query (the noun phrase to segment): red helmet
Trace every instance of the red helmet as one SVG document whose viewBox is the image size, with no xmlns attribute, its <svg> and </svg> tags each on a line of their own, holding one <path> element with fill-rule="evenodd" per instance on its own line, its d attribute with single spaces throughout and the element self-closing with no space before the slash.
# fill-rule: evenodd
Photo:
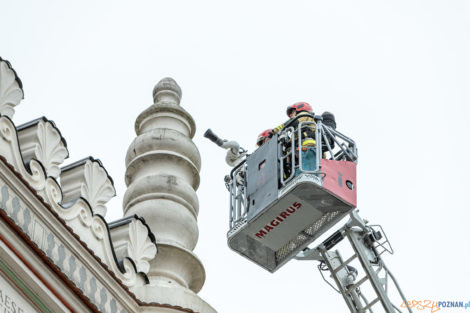
<svg viewBox="0 0 470 313">
<path fill-rule="evenodd" d="M 294 110 L 297 112 L 306 111 L 312 113 L 313 113 L 312 107 L 306 102 L 297 102 L 292 105 L 288 106 L 287 110 L 286 112 L 289 117 Z"/>
<path fill-rule="evenodd" d="M 256 144 L 257 144 L 258 147 L 262 145 L 267 137 L 268 139 L 269 137 L 269 135 L 272 131 L 272 129 L 268 129 L 262 132 L 262 133 L 258 135 Z"/>
</svg>

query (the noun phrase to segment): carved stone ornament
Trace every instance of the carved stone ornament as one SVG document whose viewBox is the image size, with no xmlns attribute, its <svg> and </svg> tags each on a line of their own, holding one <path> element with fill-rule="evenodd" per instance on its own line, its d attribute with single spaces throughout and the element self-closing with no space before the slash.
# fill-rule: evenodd
<svg viewBox="0 0 470 313">
<path fill-rule="evenodd" d="M 80 198 L 70 207 L 65 208 L 60 204 L 62 201 L 62 195 L 60 187 L 55 180 L 49 177 L 46 181 L 45 193 L 46 199 L 54 210 L 66 223 L 94 253 L 124 284 L 129 287 L 145 285 L 145 280 L 141 275 L 137 274 L 137 270 L 133 265 L 132 261 L 124 258 L 123 268 L 118 267 L 110 237 L 106 222 L 100 215 L 94 215 L 88 203 Z"/>
<path fill-rule="evenodd" d="M 36 157 L 38 158 L 45 167 L 48 175 L 57 178 L 60 173 L 59 165 L 68 157 L 68 152 L 66 148 L 63 143 L 62 138 L 60 134 L 49 122 L 47 123 L 41 121 L 38 125 L 37 131 L 39 143 L 36 147 L 35 152 Z"/>
<path fill-rule="evenodd" d="M 86 185 L 85 192 L 92 195 L 89 202 L 79 197 L 73 204 L 66 208 L 62 206 L 63 200 L 63 194 L 60 186 L 54 178 L 46 176 L 45 168 L 40 162 L 33 159 L 28 163 L 28 168 L 26 168 L 20 149 L 17 131 L 15 126 L 7 116 L 0 116 L 0 155 L 8 162 L 27 184 L 33 188 L 51 207 L 80 238 L 93 253 L 128 287 L 145 285 L 145 276 L 138 274 L 131 260 L 125 261 L 123 269 L 119 266 L 114 256 L 114 252 L 106 222 L 101 215 L 94 215 L 89 203 L 103 203 L 103 199 L 109 199 L 110 189 L 114 190 L 109 177 L 105 173 L 106 179 L 103 178 L 104 169 L 93 165 L 96 161 L 87 160 L 91 163 L 85 170 L 85 166 L 81 172 L 82 180 Z M 90 182 L 96 178 L 96 182 Z"/>
<path fill-rule="evenodd" d="M 0 57 L 0 114 L 12 118 L 14 114 L 14 107 L 23 99 L 24 95 L 19 83 L 18 84 L 17 78 L 15 73 L 6 61 L 3 61 Z"/>
<path fill-rule="evenodd" d="M 61 171 L 59 167 L 69 155 L 65 141 L 61 135 L 59 130 L 55 127 L 54 123 L 43 117 L 18 127 L 18 135 L 21 150 L 24 160 L 37 159 L 45 168 L 47 176 L 58 178 Z"/>
<path fill-rule="evenodd" d="M 64 202 L 72 202 L 81 197 L 87 200 L 95 214 L 99 214 L 104 217 L 106 214 L 107 209 L 105 205 L 111 198 L 115 196 L 115 189 L 112 180 L 108 175 L 101 162 L 92 158 L 88 158 L 70 165 L 62 169 L 61 180 L 62 190 L 64 194 Z"/>
<path fill-rule="evenodd" d="M 55 221 L 52 214 L 46 209 L 40 206 L 31 205 L 32 198 L 22 193 L 25 189 L 17 190 L 16 186 L 11 188 L 4 162 L 0 162 L 3 170 L 0 174 L 0 208 L 22 232 L 32 240 L 37 248 L 41 249 L 44 253 L 77 288 L 97 307 L 100 312 L 112 312 L 117 313 L 136 312 L 136 310 L 129 310 L 129 305 L 122 301 L 115 289 L 116 285 L 103 270 L 98 270 L 90 261 L 96 264 L 91 257 L 83 254 L 77 254 L 78 251 L 83 251 L 83 247 L 78 242 L 71 240 L 72 236 Z M 137 286 L 143 286 L 145 282 L 144 276 L 137 273 L 131 260 L 125 258 L 122 263 L 122 268 L 118 269 L 115 262 L 108 266 L 124 284 L 130 288 Z M 61 194 L 56 189 L 55 180 L 49 177 L 46 183 L 46 189 L 53 193 L 46 193 L 55 197 Z M 106 242 L 106 234 L 101 241 Z M 104 247 L 108 248 L 105 243 L 101 243 Z M 103 254 L 95 254 L 101 258 Z"/>
<path fill-rule="evenodd" d="M 19 142 L 17 132 L 15 126 L 9 118 L 5 116 L 0 116 L 0 154 L 14 167 L 16 171 L 20 173 L 25 180 L 30 185 L 42 196 L 45 183 L 46 174 L 41 163 L 33 159 L 28 163 L 28 169 L 26 169 L 20 150 Z"/>
<path fill-rule="evenodd" d="M 135 219 L 130 223 L 129 228 L 129 239 L 127 247 L 127 251 L 128 255 L 134 262 L 136 266 L 138 272 L 148 273 L 150 266 L 149 261 L 153 259 L 157 253 L 157 249 L 155 243 L 153 243 L 149 237 L 148 232 L 148 228 L 143 224 L 141 220 Z"/>
<path fill-rule="evenodd" d="M 115 196 L 115 190 L 113 185 L 106 172 L 102 166 L 97 162 L 87 162 L 85 165 L 85 169 L 84 173 L 85 179 L 85 184 L 82 185 L 81 190 L 82 194 L 89 202 L 95 212 L 104 216 L 106 215 L 106 210 L 107 210 L 105 205 L 111 198 Z"/>
</svg>

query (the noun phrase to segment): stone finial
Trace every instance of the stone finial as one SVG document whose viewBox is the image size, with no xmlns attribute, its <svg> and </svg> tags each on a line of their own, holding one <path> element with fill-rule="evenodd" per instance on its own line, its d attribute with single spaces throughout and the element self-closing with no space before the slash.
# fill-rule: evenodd
<svg viewBox="0 0 470 313">
<path fill-rule="evenodd" d="M 173 78 L 167 77 L 160 80 L 158 84 L 154 87 L 153 92 L 153 98 L 155 103 L 167 101 L 174 102 L 179 106 L 182 94 L 182 91 L 180 87 Z"/>
<path fill-rule="evenodd" d="M 141 216 L 155 235 L 158 251 L 157 255 L 149 261 L 148 274 L 149 284 L 135 289 L 136 295 L 146 302 L 163 301 L 170 304 L 190 308 L 195 312 L 212 313 L 216 312 L 195 294 L 201 290 L 205 280 L 205 271 L 201 262 L 193 251 L 197 243 L 199 233 L 197 222 L 199 207 L 196 192 L 199 185 L 199 175 L 201 163 L 199 151 L 192 140 L 196 127 L 194 120 L 188 112 L 180 106 L 181 89 L 172 78 L 163 78 L 153 90 L 155 103 L 143 111 L 136 119 L 135 127 L 137 136 L 129 147 L 126 157 L 126 183 L 128 187 L 124 196 L 123 207 L 125 216 Z M 142 268 L 147 270 L 147 266 L 143 263 Z M 137 250 L 141 253 L 140 246 Z"/>
<path fill-rule="evenodd" d="M 181 89 L 173 78 L 164 78 L 156 85 L 153 91 L 154 104 L 153 104 L 141 113 L 137 118 L 135 124 L 135 131 L 138 136 L 144 133 L 150 133 L 156 129 L 171 129 L 179 132 L 185 136 L 193 139 L 196 129 L 196 125 L 191 115 L 184 109 L 180 106 L 180 102 L 182 94 Z"/>
</svg>

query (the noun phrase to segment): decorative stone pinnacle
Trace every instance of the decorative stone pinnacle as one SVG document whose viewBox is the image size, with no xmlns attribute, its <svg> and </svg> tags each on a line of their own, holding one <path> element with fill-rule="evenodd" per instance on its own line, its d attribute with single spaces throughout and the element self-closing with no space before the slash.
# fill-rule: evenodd
<svg viewBox="0 0 470 313">
<path fill-rule="evenodd" d="M 180 106 L 180 102 L 182 94 L 181 89 L 174 79 L 168 77 L 159 81 L 153 91 L 154 103 L 140 114 L 137 118 L 135 124 L 135 131 L 138 136 L 144 133 L 157 129 L 172 129 L 177 131 L 190 138 L 193 138 L 196 130 L 196 125 L 191 115 L 184 109 Z"/>
<path fill-rule="evenodd" d="M 196 302 L 203 301 L 195 295 L 201 290 L 205 280 L 204 266 L 193 251 L 198 241 L 199 230 L 197 225 L 198 203 L 196 191 L 199 185 L 200 155 L 196 145 L 191 139 L 194 135 L 196 126 L 190 114 L 180 106 L 181 89 L 173 78 L 164 78 L 155 86 L 153 93 L 155 102 L 137 117 L 135 125 L 137 136 L 129 147 L 126 157 L 126 183 L 128 187 L 124 199 L 124 213 L 127 217 L 136 215 L 145 219 L 146 223 L 154 233 L 158 251 L 156 257 L 148 261 L 149 265 L 147 275 L 150 282 L 140 291 L 146 302 L 154 302 L 162 299 L 174 305 L 188 305 L 189 298 Z M 204 313 L 215 312 L 207 307 L 203 309 L 195 309 L 194 311 Z M 184 299 L 179 295 L 185 294 Z"/>
<path fill-rule="evenodd" d="M 161 101 L 165 101 L 176 102 L 179 106 L 182 94 L 182 90 L 173 78 L 167 77 L 159 81 L 159 83 L 154 87 L 153 94 L 154 102 L 157 103 Z"/>
</svg>

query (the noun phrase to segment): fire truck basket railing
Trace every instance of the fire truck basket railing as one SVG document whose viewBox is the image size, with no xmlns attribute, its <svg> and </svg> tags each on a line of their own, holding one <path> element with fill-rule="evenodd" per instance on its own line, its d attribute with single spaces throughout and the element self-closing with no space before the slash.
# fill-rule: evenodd
<svg viewBox="0 0 470 313">
<path fill-rule="evenodd" d="M 246 170 L 246 162 L 244 161 L 232 170 L 229 178 L 226 181 L 226 186 L 229 192 L 230 199 L 229 200 L 230 205 L 229 216 L 229 228 L 232 229 L 239 223 L 246 220 L 247 210 L 246 187 L 246 183 L 244 177 Z"/>
<path fill-rule="evenodd" d="M 278 157 L 279 163 L 279 178 L 281 186 L 285 186 L 289 182 L 296 176 L 296 171 L 301 173 L 316 174 L 322 177 L 321 167 L 321 159 L 352 161 L 357 162 L 357 148 L 354 141 L 340 132 L 322 123 L 321 118 L 313 122 L 301 122 L 297 128 L 289 127 L 283 130 L 278 137 L 279 153 Z M 245 173 L 246 173 L 246 162 L 242 162 L 234 168 L 226 180 L 226 185 L 229 192 L 229 201 L 230 205 L 229 214 L 229 227 L 232 231 L 238 225 L 246 221 L 248 202 L 247 204 Z M 298 152 L 306 148 L 302 146 L 305 137 L 303 133 L 308 129 L 315 128 L 315 138 L 316 162 L 315 168 L 310 170 L 303 167 L 302 160 L 303 154 Z"/>
<path fill-rule="evenodd" d="M 353 140 L 336 130 L 322 123 L 321 118 L 316 117 L 316 122 L 308 121 L 300 122 L 298 128 L 289 127 L 282 131 L 279 137 L 279 158 L 280 164 L 279 168 L 281 185 L 285 186 L 288 182 L 294 178 L 297 168 L 300 173 L 305 173 L 322 175 L 321 170 L 321 159 L 326 159 L 340 161 L 352 161 L 357 163 L 357 146 Z M 303 158 L 305 157 L 305 153 L 298 152 L 304 150 L 313 149 L 315 150 L 316 163 L 315 168 L 309 169 L 304 166 Z M 315 139 L 314 146 L 305 146 L 305 132 L 311 132 L 315 129 Z M 287 160 L 290 161 L 291 166 L 286 166 Z"/>
<path fill-rule="evenodd" d="M 284 130 L 279 137 L 278 149 L 279 153 L 278 157 L 280 162 L 280 176 L 279 174 L 281 184 L 284 185 L 293 178 L 295 173 L 293 170 L 287 171 L 286 168 L 295 168 L 295 153 L 294 153 L 296 145 L 295 142 L 295 130 L 292 126 Z M 289 166 L 289 162 L 292 166 Z"/>
<path fill-rule="evenodd" d="M 315 121 L 303 121 L 298 123 L 297 127 L 287 127 L 273 137 L 235 166 L 225 181 L 229 194 L 229 229 L 227 233 L 228 244 L 230 248 L 266 269 L 273 272 L 280 268 L 300 251 L 332 227 L 356 206 L 356 197 L 355 178 L 357 158 L 357 149 L 354 141 L 331 127 L 322 123 L 321 117 L 315 117 Z"/>
</svg>

